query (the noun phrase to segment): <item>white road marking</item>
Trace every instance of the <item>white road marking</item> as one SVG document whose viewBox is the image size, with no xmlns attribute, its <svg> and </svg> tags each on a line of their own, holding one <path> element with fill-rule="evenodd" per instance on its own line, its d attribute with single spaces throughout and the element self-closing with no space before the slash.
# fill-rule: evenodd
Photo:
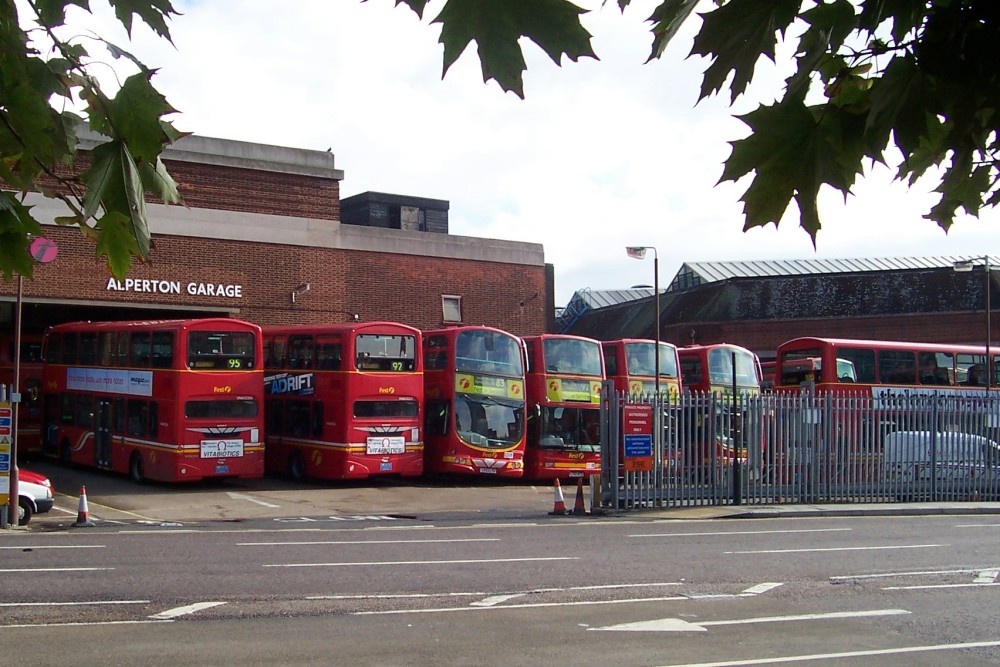
<svg viewBox="0 0 1000 667">
<path fill-rule="evenodd" d="M 595 600 L 560 602 L 544 603 L 530 603 L 481 607 L 466 606 L 462 607 L 389 610 L 352 612 L 352 615 L 380 615 L 460 612 L 544 608 L 607 605 L 627 604 L 647 602 L 680 601 L 690 601 L 687 596 L 669 596 L 667 597 L 637 598 L 614 600 Z"/>
<path fill-rule="evenodd" d="M 279 508 L 281 505 L 274 504 L 257 499 L 249 495 L 232 492 L 227 492 L 227 494 L 230 498 L 238 500 L 245 500 L 269 508 Z"/>
<path fill-rule="evenodd" d="M 106 545 L 22 545 L 20 546 L 6 546 L 0 547 L 0 550 L 7 550 L 30 551 L 49 549 L 78 549 L 101 548 L 106 548 Z"/>
<path fill-rule="evenodd" d="M 745 535 L 791 534 L 804 533 L 839 532 L 844 532 L 854 530 L 851 528 L 827 528 L 825 529 L 778 530 L 736 531 L 683 532 L 671 533 L 637 534 L 632 534 L 627 537 L 634 538 L 677 537 L 702 536 L 722 536 Z"/>
<path fill-rule="evenodd" d="M 326 567 L 396 565 L 435 565 L 458 564 L 493 563 L 553 561 L 576 560 L 580 557 L 539 557 L 537 558 L 482 559 L 440 560 L 394 561 L 343 562 L 313 563 L 265 564 L 262 567 L 286 567 L 290 568 L 303 567 Z"/>
<path fill-rule="evenodd" d="M 916 646 L 835 653 L 814 654 L 713 662 L 673 664 L 665 667 L 739 667 L 744 666 L 800 662 L 820 660 L 841 660 L 848 658 L 952 650 L 959 650 L 1000 646 L 1000 641 L 983 641 L 977 642 Z"/>
<path fill-rule="evenodd" d="M 1000 574 L 1000 570 L 994 569 L 989 570 L 983 570 L 979 572 L 973 583 L 980 584 L 994 583 Z"/>
<path fill-rule="evenodd" d="M 475 597 L 492 595 L 487 592 L 445 592 L 439 593 L 387 594 L 333 595 L 309 596 L 305 599 L 316 600 L 359 599 L 429 598 L 440 597 Z M 518 595 L 557 592 L 636 588 L 648 588 L 680 585 L 680 582 L 652 582 L 654 583 L 596 585 L 552 588 L 540 588 L 524 591 L 516 591 L 511 593 Z"/>
<path fill-rule="evenodd" d="M 1000 583 L 992 582 L 987 583 L 967 583 L 945 584 L 925 585 L 897 586 L 883 587 L 882 590 L 910 590 L 933 589 L 958 588 L 977 587 L 983 587 L 1000 586 Z"/>
<path fill-rule="evenodd" d="M 356 545 L 413 544 L 455 543 L 474 542 L 498 542 L 501 538 L 458 538 L 454 539 L 435 539 L 413 540 L 361 540 L 339 541 L 308 541 L 286 542 L 258 542 L 238 543 L 237 546 L 292 546 L 315 545 Z"/>
<path fill-rule="evenodd" d="M 853 618 L 908 614 L 912 612 L 899 609 L 884 609 L 864 611 L 820 613 L 812 614 L 781 616 L 762 617 L 743 619 L 697 622 L 696 623 L 677 618 L 668 618 L 607 626 L 587 629 L 599 631 L 660 632 L 687 631 L 707 632 L 707 627 L 712 626 L 742 625 L 749 624 Z"/>
<path fill-rule="evenodd" d="M 762 583 L 744 590 L 740 595 L 745 596 L 750 596 L 762 594 L 774 589 L 783 585 L 782 583 Z"/>
<path fill-rule="evenodd" d="M 168 620 L 176 618 L 180 616 L 195 613 L 202 610 L 225 604 L 227 602 L 219 601 L 203 602 L 176 608 L 148 616 L 152 620 Z"/>
<path fill-rule="evenodd" d="M 120 605 L 143 604 L 148 604 L 150 600 L 100 600 L 96 601 L 88 601 L 46 602 L 30 602 L 8 603 L 0 603 L 0 607 L 6 607 L 10 608 L 19 607 L 37 607 L 60 606 L 80 606 L 103 605 Z"/>
<path fill-rule="evenodd" d="M 525 596 L 525 593 L 514 593 L 516 594 L 494 595 L 478 601 L 471 602 L 469 606 L 478 607 L 489 607 L 514 599 Z"/>
<path fill-rule="evenodd" d="M 146 619 L 146 620 L 97 621 L 91 622 L 69 622 L 47 623 L 22 624 L 0 625 L 0 628 L 38 628 L 61 627 L 97 626 L 112 625 L 134 625 L 145 624 L 168 623 L 175 622 L 171 619 L 161 620 Z"/>
<path fill-rule="evenodd" d="M 115 569 L 111 567 L 54 567 L 52 568 L 20 568 L 0 569 L 0 573 L 19 573 L 42 572 L 63 572 L 86 571 L 109 571 Z"/>
<path fill-rule="evenodd" d="M 950 545 L 938 544 L 923 544 L 919 545 L 893 545 L 858 547 L 842 547 L 820 548 L 757 550 L 735 551 L 727 551 L 722 553 L 731 555 L 738 554 L 760 554 L 793 553 L 828 552 L 857 551 L 880 550 L 892 550 L 946 547 Z"/>
<path fill-rule="evenodd" d="M 964 569 L 934 570 L 922 571 L 911 571 L 880 573 L 876 573 L 830 576 L 830 580 L 848 580 L 857 579 L 880 578 L 929 575 L 977 573 L 990 568 L 966 568 Z"/>
</svg>

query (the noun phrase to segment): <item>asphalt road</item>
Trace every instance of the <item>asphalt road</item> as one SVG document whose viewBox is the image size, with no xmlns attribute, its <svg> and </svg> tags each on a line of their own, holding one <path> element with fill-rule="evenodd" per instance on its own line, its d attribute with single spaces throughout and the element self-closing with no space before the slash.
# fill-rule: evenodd
<svg viewBox="0 0 1000 667">
<path fill-rule="evenodd" d="M 46 516 L 26 530 L 0 530 L 0 656 L 26 656 L 31 665 L 274 665 L 278 664 L 423 665 L 702 665 L 706 664 L 969 665 L 1000 664 L 1000 633 L 997 629 L 1000 515 L 863 516 L 777 516 L 766 520 L 695 518 L 696 514 L 654 513 L 614 517 L 551 517 L 552 489 L 520 485 L 462 486 L 385 484 L 373 486 L 290 485 L 278 480 L 200 488 L 141 487 L 102 473 L 45 468 L 61 491 L 84 480 L 96 527 L 71 528 L 77 497 L 61 496 L 62 516 Z"/>
</svg>

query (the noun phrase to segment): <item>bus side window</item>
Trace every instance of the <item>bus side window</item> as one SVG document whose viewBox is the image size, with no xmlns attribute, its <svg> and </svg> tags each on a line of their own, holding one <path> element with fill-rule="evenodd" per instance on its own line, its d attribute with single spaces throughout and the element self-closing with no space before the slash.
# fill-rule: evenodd
<svg viewBox="0 0 1000 667">
<path fill-rule="evenodd" d="M 272 398 L 267 401 L 267 432 L 271 435 L 279 435 L 283 434 L 283 413 L 284 407 L 282 399 Z"/>
<path fill-rule="evenodd" d="M 110 366 L 114 365 L 116 348 L 116 338 L 114 332 L 102 331 L 98 337 L 97 364 L 103 366 Z"/>
<path fill-rule="evenodd" d="M 129 338 L 129 334 L 123 332 L 118 335 L 118 343 L 116 365 L 124 367 L 128 365 Z"/>
<path fill-rule="evenodd" d="M 158 403 L 155 401 L 151 401 L 149 405 L 149 424 L 148 433 L 150 438 L 156 438 L 158 434 Z"/>
<path fill-rule="evenodd" d="M 78 360 L 81 365 L 95 365 L 97 357 L 97 334 L 94 332 L 85 332 L 80 334 L 79 341 Z"/>
<path fill-rule="evenodd" d="M 136 437 L 145 437 L 147 434 L 148 422 L 148 405 L 144 400 L 134 399 L 129 399 L 127 403 L 127 431 L 128 435 Z"/>
<path fill-rule="evenodd" d="M 130 350 L 129 365 L 138 368 L 145 368 L 149 366 L 150 362 L 150 335 L 148 332 L 132 333 L 130 344 Z"/>
<path fill-rule="evenodd" d="M 74 419 L 74 424 L 79 427 L 90 428 L 94 426 L 94 397 L 90 395 L 82 394 L 77 395 L 76 408 Z"/>
<path fill-rule="evenodd" d="M 313 367 L 313 342 L 311 336 L 302 336 L 290 338 L 288 351 L 289 361 L 288 367 L 292 369 L 308 369 Z"/>
<path fill-rule="evenodd" d="M 447 401 L 443 400 L 427 400 L 425 410 L 425 435 L 446 435 L 448 432 L 449 410 L 449 405 Z"/>
<path fill-rule="evenodd" d="M 63 364 L 73 364 L 77 363 L 77 334 L 69 332 L 63 336 L 60 362 Z"/>
<path fill-rule="evenodd" d="M 286 423 L 287 433 L 296 437 L 303 437 L 308 436 L 310 428 L 310 413 L 308 401 L 294 400 L 288 400 L 286 403 Z"/>
<path fill-rule="evenodd" d="M 324 410 L 322 401 L 317 400 L 313 405 L 312 410 L 312 436 L 318 438 L 322 437 L 324 428 Z"/>
<path fill-rule="evenodd" d="M 152 340 L 152 364 L 153 368 L 171 368 L 173 364 L 174 346 L 174 341 L 173 332 L 167 331 L 158 331 L 153 333 Z"/>
<path fill-rule="evenodd" d="M 126 430 L 125 426 L 126 422 L 126 417 L 125 398 L 115 398 L 113 405 L 113 432 L 120 435 L 125 434 Z"/>
<path fill-rule="evenodd" d="M 324 370 L 341 370 L 341 345 L 337 343 L 322 343 L 318 349 L 318 368 Z"/>
<path fill-rule="evenodd" d="M 58 363 L 61 358 L 61 334 L 57 333 L 50 334 L 46 342 L 45 359 L 50 363 Z"/>
</svg>

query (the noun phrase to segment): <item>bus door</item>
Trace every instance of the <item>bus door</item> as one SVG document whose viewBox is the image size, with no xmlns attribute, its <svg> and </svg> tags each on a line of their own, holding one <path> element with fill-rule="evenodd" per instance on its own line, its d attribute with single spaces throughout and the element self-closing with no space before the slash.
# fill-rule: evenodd
<svg viewBox="0 0 1000 667">
<path fill-rule="evenodd" d="M 99 468 L 111 468 L 112 435 L 111 430 L 112 419 L 111 408 L 112 403 L 110 398 L 99 397 L 96 402 L 95 427 L 95 465 Z"/>
</svg>

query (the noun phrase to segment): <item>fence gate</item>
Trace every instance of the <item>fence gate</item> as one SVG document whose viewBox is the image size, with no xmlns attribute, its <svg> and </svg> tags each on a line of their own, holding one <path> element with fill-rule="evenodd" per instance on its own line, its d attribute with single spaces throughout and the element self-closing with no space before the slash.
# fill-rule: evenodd
<svg viewBox="0 0 1000 667">
<path fill-rule="evenodd" d="M 630 395 L 617 393 L 609 381 L 602 386 L 601 417 L 602 451 L 600 505 L 620 510 L 685 506 L 787 503 L 850 503 L 1000 500 L 1000 393 L 977 390 L 923 393 L 873 388 L 870 395 L 851 393 L 818 395 L 807 390 L 799 394 L 734 394 Z"/>
</svg>

